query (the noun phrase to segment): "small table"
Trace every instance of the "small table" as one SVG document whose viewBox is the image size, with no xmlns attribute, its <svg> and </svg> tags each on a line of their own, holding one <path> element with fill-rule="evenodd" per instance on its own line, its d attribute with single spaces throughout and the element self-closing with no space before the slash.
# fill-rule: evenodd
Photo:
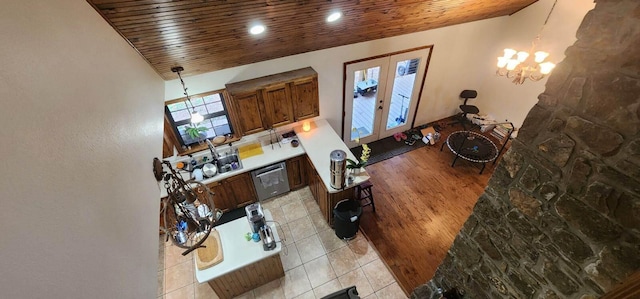
<svg viewBox="0 0 640 299">
<path fill-rule="evenodd" d="M 362 81 L 358 82 L 356 86 L 357 86 L 357 91 L 360 95 L 364 95 L 366 93 L 373 91 L 377 91 L 378 82 L 374 79 L 368 79 L 370 80 Z"/>
<path fill-rule="evenodd" d="M 482 168 L 479 174 L 482 174 L 487 162 L 494 161 L 498 156 L 498 149 L 494 142 L 482 135 L 471 131 L 457 131 L 447 136 L 446 144 L 452 153 L 456 155 L 452 163 L 451 167 L 454 167 L 456 161 L 459 157 L 472 162 L 478 163 L 482 163 Z M 445 144 L 444 142 L 441 148 L 441 152 Z"/>
</svg>

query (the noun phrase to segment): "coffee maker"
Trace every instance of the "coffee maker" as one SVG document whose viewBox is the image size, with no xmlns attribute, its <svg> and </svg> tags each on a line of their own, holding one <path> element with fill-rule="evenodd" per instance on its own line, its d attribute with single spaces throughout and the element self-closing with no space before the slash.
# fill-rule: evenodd
<svg viewBox="0 0 640 299">
<path fill-rule="evenodd" d="M 261 227 L 265 226 L 265 222 L 264 213 L 260 203 L 255 203 L 245 207 L 246 215 L 252 231 L 252 233 L 259 233 Z"/>
<path fill-rule="evenodd" d="M 247 218 L 253 234 L 257 234 L 263 242 L 263 248 L 265 251 L 272 250 L 276 248 L 276 241 L 270 226 L 266 225 L 264 214 L 260 203 L 255 203 L 245 207 Z"/>
</svg>

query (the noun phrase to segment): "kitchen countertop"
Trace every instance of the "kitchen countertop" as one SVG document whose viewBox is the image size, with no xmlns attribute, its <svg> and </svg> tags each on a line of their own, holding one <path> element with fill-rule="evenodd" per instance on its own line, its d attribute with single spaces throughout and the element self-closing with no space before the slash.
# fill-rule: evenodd
<svg viewBox="0 0 640 299">
<path fill-rule="evenodd" d="M 249 157 L 241 159 L 242 169 L 215 175 L 214 177 L 204 179 L 200 183 L 207 184 L 257 169 L 282 161 L 305 154 L 307 154 L 325 185 L 328 192 L 335 193 L 341 191 L 331 187 L 330 174 L 330 155 L 331 151 L 338 149 L 345 151 L 349 159 L 356 160 L 356 158 L 338 135 L 325 119 L 319 119 L 312 122 L 316 123 L 309 132 L 304 132 L 300 126 L 294 127 L 297 137 L 300 142 L 300 146 L 296 147 L 292 147 L 289 143 L 282 143 L 280 147 L 276 144 L 272 145 L 262 145 L 263 154 Z M 359 174 L 354 176 L 354 181 L 344 188 L 349 188 L 366 181 L 370 178 L 366 171 L 361 171 Z M 215 148 L 221 153 L 227 150 L 227 145 L 223 145 Z M 165 188 L 161 186 L 161 197 L 167 196 Z M 189 174 L 182 172 L 184 178 L 187 179 Z M 241 142 L 235 142 L 234 145 L 241 146 Z M 202 152 L 210 152 L 207 150 Z"/>
<path fill-rule="evenodd" d="M 214 227 L 218 230 L 222 247 L 223 257 L 223 262 L 203 270 L 199 270 L 196 264 L 195 271 L 195 275 L 198 282 L 202 283 L 219 277 L 274 255 L 279 254 L 282 249 L 282 245 L 271 213 L 268 209 L 264 209 L 265 219 L 272 230 L 276 241 L 276 248 L 269 251 L 264 251 L 262 241 L 256 242 L 251 240 L 247 241 L 245 238 L 246 232 L 251 232 L 251 228 L 246 217 L 245 217 Z"/>
<path fill-rule="evenodd" d="M 293 147 L 288 143 L 279 146 L 276 144 L 272 145 L 262 145 L 263 154 L 249 157 L 241 159 L 242 169 L 217 174 L 210 178 L 206 178 L 200 182 L 204 184 L 207 184 L 218 181 L 240 174 L 247 172 L 282 161 L 305 154 L 305 149 L 301 146 Z M 217 149 L 220 153 L 226 151 L 227 145 L 217 147 Z M 167 196 L 165 187 L 161 187 L 161 197 Z M 188 179 L 188 173 L 184 172 L 181 172 L 184 178 Z M 208 154 L 209 150 L 205 150 Z M 238 142 L 233 144 L 240 144 Z"/>
<path fill-rule="evenodd" d="M 342 150 L 347 154 L 347 158 L 357 161 L 358 160 L 325 119 L 315 120 L 315 126 L 309 132 L 305 132 L 300 128 L 296 128 L 295 131 L 301 144 L 305 148 L 306 152 L 327 189 L 329 193 L 335 193 L 341 191 L 331 187 L 330 164 L 330 153 L 334 150 Z M 366 170 L 354 176 L 354 181 L 344 188 L 350 188 L 369 180 L 369 176 Z"/>
</svg>

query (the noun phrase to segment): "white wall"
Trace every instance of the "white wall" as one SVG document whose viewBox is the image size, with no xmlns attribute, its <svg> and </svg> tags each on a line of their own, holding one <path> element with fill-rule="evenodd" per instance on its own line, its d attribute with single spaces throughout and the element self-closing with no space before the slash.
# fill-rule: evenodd
<svg viewBox="0 0 640 299">
<path fill-rule="evenodd" d="M 310 66 L 318 72 L 319 82 L 320 109 L 321 117 L 327 119 L 336 132 L 340 132 L 342 116 L 343 63 L 354 60 L 427 45 L 434 45 L 431 61 L 416 120 L 417 125 L 436 120 L 455 114 L 460 104 L 458 96 L 462 89 L 479 88 L 483 78 L 476 75 L 479 71 L 473 62 L 479 54 L 477 48 L 484 48 L 496 37 L 495 31 L 502 28 L 503 18 L 491 19 L 400 36 L 305 53 L 184 78 L 185 83 L 190 94 L 194 94 L 224 88 L 225 83 L 239 81 Z M 165 101 L 183 97 L 182 88 L 178 79 L 165 82 Z"/>
<path fill-rule="evenodd" d="M 0 250 L 0 298 L 156 298 L 158 239 L 158 205 L 159 191 L 151 170 L 152 157 L 161 155 L 163 121 L 163 81 L 115 31 L 84 0 L 13 0 L 2 2 L 0 13 L 0 97 L 3 106 L 0 112 L 0 155 L 2 162 L 0 181 L 0 227 L 2 231 Z"/>
<path fill-rule="evenodd" d="M 479 98 L 469 103 L 479 106 L 482 113 L 490 113 L 499 119 L 508 118 L 519 126 L 544 89 L 546 78 L 538 82 L 528 82 L 517 87 L 509 80 L 495 75 L 497 57 L 505 47 L 515 47 L 528 50 L 531 42 L 538 32 L 554 0 L 541 0 L 514 15 L 468 23 L 411 34 L 305 53 L 194 76 L 186 77 L 185 82 L 191 94 L 199 93 L 224 88 L 224 84 L 309 66 L 313 67 L 319 74 L 320 102 L 321 117 L 326 118 L 336 131 L 340 133 L 341 123 L 343 63 L 349 61 L 426 45 L 434 45 L 431 61 L 416 118 L 416 126 L 456 114 L 462 101 L 458 96 L 463 89 L 477 89 Z M 550 59 L 560 61 L 566 48 L 575 41 L 575 32 L 583 17 L 594 5 L 592 0 L 559 1 L 544 32 L 541 45 L 552 53 Z M 178 80 L 172 80 L 165 83 L 165 101 L 182 97 L 182 90 Z"/>
<path fill-rule="evenodd" d="M 537 96 L 545 91 L 546 77 L 536 82 L 528 80 L 522 85 L 516 85 L 509 79 L 495 75 L 497 56 L 503 56 L 503 48 L 513 48 L 519 50 L 530 51 L 531 43 L 540 31 L 555 0 L 540 0 L 527 8 L 507 18 L 504 29 L 500 34 L 500 38 L 497 43 L 490 44 L 480 61 L 485 62 L 478 69 L 483 70 L 476 75 L 484 79 L 478 90 L 478 98 L 469 102 L 478 106 L 481 112 L 490 114 L 500 121 L 507 119 L 519 127 L 530 110 L 537 102 Z M 556 5 L 547 24 L 541 34 L 541 38 L 535 49 L 551 53 L 548 60 L 557 64 L 565 58 L 564 51 L 576 41 L 576 32 L 586 13 L 595 6 L 592 0 L 579 0 L 567 1 L 559 0 Z"/>
</svg>

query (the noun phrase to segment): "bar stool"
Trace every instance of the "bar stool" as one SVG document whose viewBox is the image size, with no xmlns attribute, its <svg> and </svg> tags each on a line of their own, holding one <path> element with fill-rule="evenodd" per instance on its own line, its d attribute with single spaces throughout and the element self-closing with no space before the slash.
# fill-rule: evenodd
<svg viewBox="0 0 640 299">
<path fill-rule="evenodd" d="M 362 207 L 366 206 L 371 205 L 372 207 L 373 212 L 375 212 L 375 206 L 371 188 L 372 188 L 373 185 L 368 181 L 356 186 L 356 198 L 360 203 Z"/>
</svg>

